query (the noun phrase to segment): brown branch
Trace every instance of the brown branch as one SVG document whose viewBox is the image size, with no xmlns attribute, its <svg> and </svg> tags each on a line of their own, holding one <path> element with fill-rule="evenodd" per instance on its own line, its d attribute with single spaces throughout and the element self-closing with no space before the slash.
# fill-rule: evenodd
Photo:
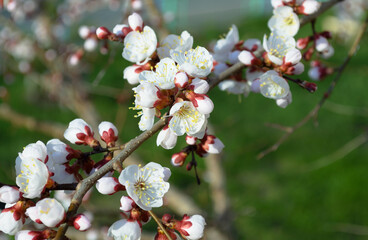
<svg viewBox="0 0 368 240">
<path fill-rule="evenodd" d="M 151 216 L 160 228 L 163 231 L 165 235 L 169 240 L 173 240 L 166 230 L 166 229 L 162 224 L 160 220 L 152 211 L 148 211 Z"/>
<path fill-rule="evenodd" d="M 286 132 L 276 143 L 267 149 L 258 154 L 257 159 L 260 159 L 272 152 L 277 150 L 280 145 L 286 140 L 298 129 L 304 125 L 312 118 L 316 117 L 319 111 L 322 106 L 332 93 L 336 85 L 347 65 L 351 59 L 358 49 L 359 44 L 362 38 L 367 27 L 368 17 L 361 27 L 354 42 L 349 51 L 347 56 L 344 61 L 339 67 L 337 72 L 328 89 L 324 94 L 322 98 L 319 102 L 302 120 L 292 127 L 290 131 Z"/>
</svg>

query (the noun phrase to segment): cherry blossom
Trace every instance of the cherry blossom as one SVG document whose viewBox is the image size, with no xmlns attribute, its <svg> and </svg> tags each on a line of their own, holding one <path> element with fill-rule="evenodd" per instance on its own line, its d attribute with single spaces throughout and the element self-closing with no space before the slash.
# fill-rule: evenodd
<svg viewBox="0 0 368 240">
<path fill-rule="evenodd" d="M 57 227 L 64 220 L 66 216 L 65 211 L 62 205 L 56 199 L 50 198 L 45 198 L 37 202 L 36 206 L 28 208 L 26 212 L 26 213 L 34 222 L 41 223 L 48 227 Z"/>
<path fill-rule="evenodd" d="M 128 220 L 122 219 L 112 224 L 108 231 L 108 236 L 112 237 L 116 240 L 128 239 L 131 240 L 139 240 L 141 236 L 141 228 L 137 221 L 132 220 Z"/>
<path fill-rule="evenodd" d="M 263 74 L 260 78 L 260 91 L 262 95 L 268 98 L 276 99 L 280 99 L 285 97 L 288 95 L 289 91 L 289 86 L 287 82 L 284 78 L 280 77 L 278 73 L 272 70 L 270 70 Z"/>
<path fill-rule="evenodd" d="M 296 15 L 291 7 L 286 6 L 282 6 L 275 9 L 274 10 L 274 14 L 268 22 L 268 26 L 271 30 L 272 31 L 276 31 L 280 34 L 287 36 L 294 36 L 298 32 L 300 25 L 299 19 L 297 15 Z"/>
<path fill-rule="evenodd" d="M 183 220 L 177 222 L 175 228 L 179 231 L 181 235 L 187 239 L 192 240 L 197 240 L 203 237 L 204 228 L 206 224 L 205 219 L 200 215 L 194 215 L 190 217 L 186 215 L 184 215 Z"/>
<path fill-rule="evenodd" d="M 172 34 L 169 35 L 161 42 L 160 47 L 157 48 L 157 53 L 160 59 L 170 57 L 170 50 L 183 51 L 187 51 L 191 49 L 193 44 L 193 38 L 187 31 L 183 31 L 180 36 Z"/>
<path fill-rule="evenodd" d="M 279 33 L 277 32 L 272 32 L 269 37 L 268 40 L 266 35 L 264 36 L 263 45 L 264 48 L 267 53 L 268 58 L 274 63 L 278 65 L 282 65 L 283 61 L 283 59 L 288 52 L 289 51 L 293 49 L 295 49 L 296 42 L 295 42 L 294 38 L 286 36 L 279 35 Z"/>
</svg>

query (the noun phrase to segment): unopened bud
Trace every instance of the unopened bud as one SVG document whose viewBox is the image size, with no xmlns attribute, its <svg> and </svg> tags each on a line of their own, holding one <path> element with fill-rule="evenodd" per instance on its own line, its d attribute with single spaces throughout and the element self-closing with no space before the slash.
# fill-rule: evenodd
<svg viewBox="0 0 368 240">
<path fill-rule="evenodd" d="M 128 18 L 128 21 L 129 25 L 133 31 L 142 31 L 143 27 L 143 20 L 139 14 L 135 13 L 131 14 Z"/>
<path fill-rule="evenodd" d="M 78 214 L 75 218 L 73 222 L 73 226 L 76 227 L 74 228 L 80 231 L 84 231 L 88 230 L 91 226 L 91 222 L 89 218 L 88 218 L 83 214 Z"/>
<path fill-rule="evenodd" d="M 175 82 L 175 86 L 179 88 L 185 88 L 188 84 L 188 77 L 186 73 L 184 72 L 180 72 L 176 74 L 174 82 Z"/>
<path fill-rule="evenodd" d="M 251 52 L 245 50 L 241 52 L 238 57 L 239 61 L 248 66 L 255 65 L 260 65 L 261 63 L 261 61 Z"/>
<path fill-rule="evenodd" d="M 105 27 L 99 27 L 98 29 L 97 27 L 96 34 L 99 39 L 107 39 L 110 34 L 111 36 L 111 32 Z"/>
<path fill-rule="evenodd" d="M 178 167 L 183 165 L 185 161 L 187 156 L 188 156 L 188 154 L 184 152 L 178 152 L 180 153 L 176 153 L 172 155 L 171 161 L 172 165 Z"/>
</svg>

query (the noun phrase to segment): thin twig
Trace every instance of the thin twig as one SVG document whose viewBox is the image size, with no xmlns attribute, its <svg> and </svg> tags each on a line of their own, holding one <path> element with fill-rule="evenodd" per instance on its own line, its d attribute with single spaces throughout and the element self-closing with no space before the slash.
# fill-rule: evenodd
<svg viewBox="0 0 368 240">
<path fill-rule="evenodd" d="M 277 150 L 280 145 L 292 135 L 295 131 L 308 122 L 311 118 L 316 117 L 319 111 L 322 106 L 332 93 L 336 85 L 347 65 L 351 59 L 358 49 L 359 44 L 362 38 L 367 27 L 368 17 L 362 25 L 352 46 L 349 51 L 347 56 L 344 61 L 339 67 L 337 72 L 328 89 L 324 94 L 322 98 L 316 106 L 299 122 L 291 128 L 291 131 L 286 132 L 276 143 L 267 149 L 258 154 L 257 159 L 260 159 L 272 152 Z"/>
<path fill-rule="evenodd" d="M 166 237 L 170 240 L 173 240 L 166 230 L 166 229 L 162 224 L 160 220 L 152 211 L 148 211 L 148 212 L 160 228 L 164 233 Z"/>
</svg>

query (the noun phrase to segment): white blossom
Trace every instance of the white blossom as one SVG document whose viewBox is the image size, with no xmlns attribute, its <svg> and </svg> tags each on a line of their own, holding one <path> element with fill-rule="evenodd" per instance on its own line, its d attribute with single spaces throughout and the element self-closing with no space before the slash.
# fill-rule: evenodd
<svg viewBox="0 0 368 240">
<path fill-rule="evenodd" d="M 122 55 L 125 59 L 131 62 L 134 62 L 138 64 L 142 61 L 147 62 L 150 56 L 155 52 L 157 44 L 157 39 L 154 31 L 149 26 L 145 26 L 142 32 L 133 31 L 127 34 L 124 40 L 124 49 Z"/>
<path fill-rule="evenodd" d="M 161 42 L 160 47 L 157 48 L 157 52 L 160 59 L 170 57 L 170 50 L 175 50 L 179 51 L 179 50 L 183 51 L 187 51 L 191 49 L 193 44 L 193 38 L 187 31 L 183 31 L 180 36 L 179 36 L 172 34 L 169 35 Z"/>
<path fill-rule="evenodd" d="M 15 203 L 19 200 L 20 196 L 20 194 L 19 190 L 15 187 L 7 186 L 5 185 L 0 188 L 0 202 L 7 203 L 7 204 L 11 204 Z"/>
<path fill-rule="evenodd" d="M 317 12 L 321 5 L 321 3 L 315 0 L 306 0 L 302 3 L 301 7 L 303 14 L 308 15 L 315 14 L 313 13 Z"/>
<path fill-rule="evenodd" d="M 173 60 L 169 58 L 163 58 L 155 67 L 155 71 L 142 71 L 139 76 L 140 82 L 147 82 L 152 83 L 156 86 L 161 89 L 171 89 L 175 87 L 175 85 L 174 81 L 177 71 L 178 73 L 178 68 Z"/>
<path fill-rule="evenodd" d="M 88 217 L 83 214 L 78 214 L 75 218 L 73 222 L 73 226 L 76 227 L 74 228 L 80 231 L 84 231 L 88 230 L 91 226 L 91 221 Z"/>
<path fill-rule="evenodd" d="M 164 168 L 159 164 L 151 162 L 146 165 L 142 167 L 135 165 L 131 165 L 125 168 L 121 173 L 119 177 L 119 182 L 126 187 L 126 190 L 128 194 L 135 202 L 142 209 L 147 211 L 152 209 L 152 207 L 161 207 L 163 204 L 163 198 L 165 193 L 169 190 L 170 184 L 164 181 L 165 174 L 164 173 Z"/>
<path fill-rule="evenodd" d="M 139 124 L 138 123 L 140 131 L 145 131 L 151 129 L 154 123 L 155 112 L 156 112 L 155 108 L 148 108 L 142 107 L 141 109 L 142 111 L 138 113 L 138 117 L 139 115 L 141 118 Z"/>
<path fill-rule="evenodd" d="M 270 70 L 263 74 L 260 78 L 260 91 L 262 95 L 268 98 L 274 99 L 278 99 L 286 97 L 289 92 L 289 86 L 287 82 L 284 78 L 280 77 L 278 73 L 272 70 Z"/>
<path fill-rule="evenodd" d="M 205 114 L 201 114 L 193 105 L 192 102 L 187 101 L 183 101 L 174 104 L 170 110 L 170 115 L 172 118 L 169 123 L 169 127 L 176 135 L 180 136 L 185 134 L 196 137 L 201 138 L 203 137 L 207 123 L 207 118 Z"/>
<path fill-rule="evenodd" d="M 165 128 L 161 130 L 157 137 L 157 138 L 156 142 L 157 146 L 161 146 L 165 149 L 171 149 L 175 147 L 177 140 L 177 135 L 173 132 L 167 127 L 165 127 Z"/>
<path fill-rule="evenodd" d="M 56 227 L 64 220 L 66 216 L 65 211 L 62 205 L 56 199 L 48 198 L 44 198 L 36 203 L 36 205 L 27 209 L 26 213 L 32 220 L 36 222 L 40 222 L 46 226 L 49 227 Z"/>
<path fill-rule="evenodd" d="M 68 127 L 64 133 L 64 137 L 69 141 L 72 143 L 77 144 L 87 144 L 86 142 L 86 138 L 90 138 L 93 137 L 93 132 L 91 127 L 82 119 L 78 118 L 70 122 Z"/>
<path fill-rule="evenodd" d="M 232 80 L 223 80 L 219 85 L 220 90 L 225 91 L 229 93 L 236 94 L 243 94 L 246 96 L 249 94 L 250 90 L 249 84 L 245 82 L 236 81 Z"/>
<path fill-rule="evenodd" d="M 15 236 L 15 240 L 32 240 L 39 239 L 40 235 L 41 236 L 39 232 L 27 230 L 24 230 L 17 232 Z"/>
<path fill-rule="evenodd" d="M 203 238 L 204 228 L 206 224 L 205 219 L 200 215 L 194 215 L 190 217 L 188 216 L 184 216 L 183 220 L 178 223 L 182 223 L 178 225 L 181 227 L 178 229 L 179 231 L 186 239 L 191 240 L 197 240 Z"/>
<path fill-rule="evenodd" d="M 207 81 L 199 78 L 194 78 L 196 79 L 193 79 L 191 84 L 189 84 L 193 87 L 193 91 L 198 94 L 206 94 L 209 90 L 209 85 Z"/>
<path fill-rule="evenodd" d="M 277 99 L 276 98 L 276 103 L 279 107 L 284 108 L 286 108 L 290 103 L 291 105 L 292 99 L 292 95 L 290 91 L 287 96 L 283 98 Z"/>
<path fill-rule="evenodd" d="M 141 228 L 139 224 L 135 221 L 128 220 L 122 219 L 112 224 L 108 231 L 108 236 L 112 237 L 116 240 L 139 240 L 141 237 Z"/>
<path fill-rule="evenodd" d="M 235 46 L 239 41 L 239 34 L 236 25 L 232 25 L 232 26 L 224 39 L 221 39 L 217 41 L 215 46 L 214 47 L 214 53 L 213 55 L 215 60 L 219 62 L 223 62 L 224 63 L 229 61 L 229 58 L 232 51 Z"/>
<path fill-rule="evenodd" d="M 128 18 L 128 22 L 130 27 L 133 31 L 141 31 L 143 28 L 143 20 L 140 15 L 136 13 L 132 13 Z"/>
<path fill-rule="evenodd" d="M 294 38 L 286 36 L 279 35 L 277 32 L 272 32 L 269 37 L 268 40 L 266 35 L 264 36 L 263 45 L 264 48 L 267 53 L 268 58 L 274 63 L 278 65 L 282 65 L 284 56 L 286 55 L 289 50 L 295 49 L 296 42 L 295 42 Z"/>
<path fill-rule="evenodd" d="M 64 143 L 58 139 L 51 139 L 46 143 L 47 152 L 49 159 L 48 161 L 51 161 L 56 164 L 62 164 L 66 163 L 71 159 L 68 159 L 68 155 L 70 154 L 67 150 L 68 145 Z"/>
<path fill-rule="evenodd" d="M 213 59 L 211 55 L 205 48 L 199 46 L 194 49 L 191 49 L 187 51 L 177 50 L 171 50 L 170 52 L 171 58 L 175 60 L 179 65 L 180 69 L 184 71 L 189 75 L 193 77 L 203 78 L 207 76 L 211 72 L 213 65 Z"/>
<path fill-rule="evenodd" d="M 290 49 L 285 55 L 285 57 L 284 62 L 287 63 L 292 63 L 290 64 L 294 65 L 300 62 L 302 58 L 302 54 L 301 53 L 298 49 L 294 48 L 295 49 Z"/>
<path fill-rule="evenodd" d="M 120 186 L 121 186 L 117 179 L 114 177 L 112 177 L 104 176 L 97 181 L 96 185 L 96 189 L 102 194 L 106 195 L 110 195 L 115 193 L 120 190 Z"/>
<path fill-rule="evenodd" d="M 139 82 L 139 78 L 140 70 L 138 73 L 137 70 L 142 66 L 134 65 L 133 66 L 129 66 L 124 69 L 124 74 L 123 78 L 127 80 L 129 84 L 134 85 L 138 84 Z"/>
<path fill-rule="evenodd" d="M 281 34 L 287 36 L 294 36 L 298 32 L 300 25 L 299 19 L 297 15 L 296 15 L 291 7 L 286 6 L 282 6 L 275 9 L 274 10 L 274 14 L 268 22 L 268 26 L 271 30 L 272 31 L 277 31 Z"/>
<path fill-rule="evenodd" d="M 20 231 L 23 226 L 24 223 L 22 219 L 19 214 L 15 214 L 14 211 L 14 209 L 10 208 L 9 208 L 2 210 L 2 212 L 0 214 L 0 231 L 1 231 L 9 235 L 14 235 L 19 231 Z"/>
<path fill-rule="evenodd" d="M 120 210 L 126 212 L 130 211 L 133 207 L 134 202 L 131 198 L 126 196 L 122 196 L 120 200 Z"/>
<path fill-rule="evenodd" d="M 116 127 L 113 123 L 106 121 L 104 121 L 100 123 L 98 127 L 99 135 L 100 135 L 102 140 L 106 142 L 116 141 L 116 140 L 118 136 L 118 131 Z"/>
</svg>

